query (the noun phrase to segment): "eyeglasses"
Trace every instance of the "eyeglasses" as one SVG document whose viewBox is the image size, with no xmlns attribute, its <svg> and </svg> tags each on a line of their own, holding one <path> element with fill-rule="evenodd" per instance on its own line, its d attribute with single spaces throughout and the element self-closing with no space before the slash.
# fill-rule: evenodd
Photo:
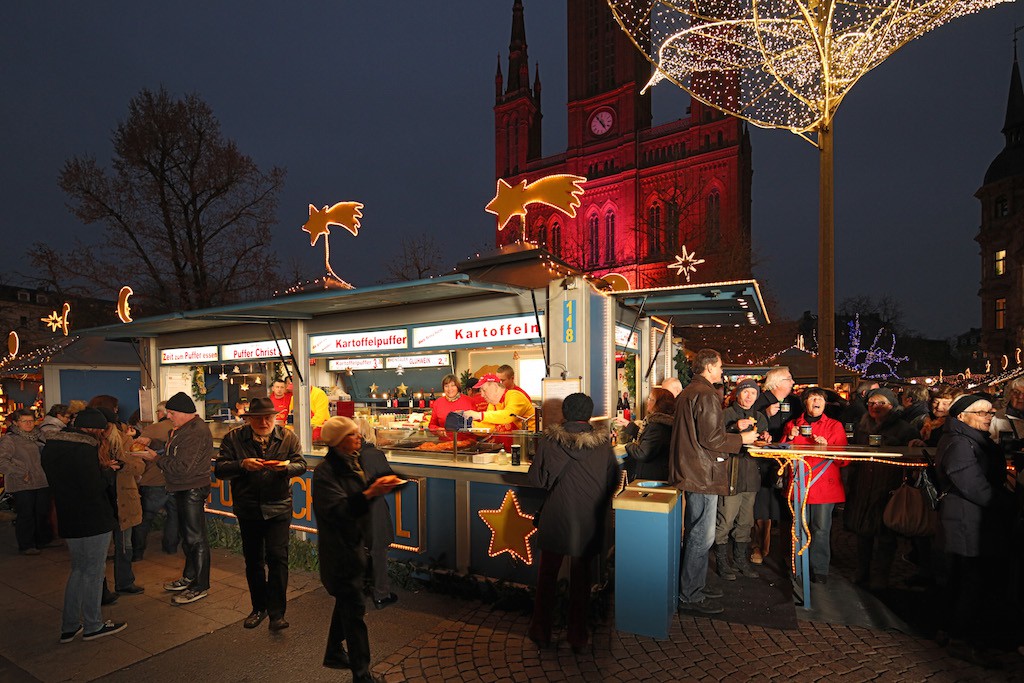
<svg viewBox="0 0 1024 683">
<path fill-rule="evenodd" d="M 868 401 L 867 404 L 869 406 L 883 406 L 892 405 L 888 401 L 882 400 L 878 400 L 874 401 Z"/>
<path fill-rule="evenodd" d="M 966 414 L 971 414 L 980 415 L 984 417 L 994 417 L 998 411 L 994 410 L 982 411 L 962 411 Z"/>
</svg>

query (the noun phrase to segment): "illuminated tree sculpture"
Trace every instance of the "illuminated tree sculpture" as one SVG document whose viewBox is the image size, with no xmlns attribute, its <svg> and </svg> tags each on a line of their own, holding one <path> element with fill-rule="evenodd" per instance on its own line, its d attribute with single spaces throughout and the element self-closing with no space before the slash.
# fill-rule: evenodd
<svg viewBox="0 0 1024 683">
<path fill-rule="evenodd" d="M 815 145 L 820 151 L 819 265 L 819 384 L 833 385 L 834 328 L 833 119 L 840 103 L 858 80 L 909 41 L 955 18 L 1011 0 L 607 0 L 618 22 L 656 69 L 646 88 L 666 79 L 710 106 L 762 127 L 787 129 Z"/>
</svg>

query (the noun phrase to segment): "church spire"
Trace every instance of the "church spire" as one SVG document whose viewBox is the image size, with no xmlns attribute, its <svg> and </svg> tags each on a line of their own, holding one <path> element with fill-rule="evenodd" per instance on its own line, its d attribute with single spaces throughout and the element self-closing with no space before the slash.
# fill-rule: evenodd
<svg viewBox="0 0 1024 683">
<path fill-rule="evenodd" d="M 495 78 L 495 90 L 496 102 L 500 102 L 501 100 L 503 84 L 503 76 L 501 66 L 500 52 L 497 56 L 497 66 Z"/>
<path fill-rule="evenodd" d="M 512 28 L 509 49 L 508 81 L 506 91 L 506 95 L 523 89 L 529 90 L 529 80 L 527 46 L 523 5 L 521 0 L 514 0 Z"/>
<path fill-rule="evenodd" d="M 1004 127 L 1002 131 L 1006 139 L 1007 147 L 1012 143 L 1011 136 L 1016 136 L 1019 144 L 1021 129 L 1024 125 L 1024 91 L 1022 85 L 1015 40 L 1014 54 Z"/>
</svg>

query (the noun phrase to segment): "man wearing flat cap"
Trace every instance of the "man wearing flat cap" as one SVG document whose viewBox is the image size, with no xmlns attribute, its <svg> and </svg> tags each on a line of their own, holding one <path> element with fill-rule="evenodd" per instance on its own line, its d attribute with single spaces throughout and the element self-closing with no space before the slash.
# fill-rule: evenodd
<svg viewBox="0 0 1024 683">
<path fill-rule="evenodd" d="M 167 492 L 174 494 L 178 515 L 179 528 L 186 560 L 182 577 L 164 585 L 165 590 L 178 593 L 172 600 L 173 604 L 187 604 L 207 597 L 210 577 L 210 551 L 206 530 L 204 506 L 210 491 L 210 461 L 213 455 L 212 435 L 207 424 L 197 413 L 196 407 L 190 396 L 183 392 L 179 392 L 167 400 L 165 408 L 173 429 L 166 445 L 164 454 L 156 457 L 156 462 L 164 474 Z"/>
<path fill-rule="evenodd" d="M 291 479 L 306 472 L 306 463 L 302 456 L 300 443 L 294 432 L 275 425 L 276 408 L 270 398 L 256 398 L 251 401 L 247 412 L 242 416 L 247 425 L 232 430 L 223 438 L 214 470 L 215 477 L 230 481 L 233 512 L 238 520 L 246 566 L 246 576 L 253 610 L 243 623 L 245 628 L 255 628 L 269 615 L 271 631 L 289 627 L 285 617 L 288 568 L 289 528 L 292 515 L 292 498 Z"/>
</svg>

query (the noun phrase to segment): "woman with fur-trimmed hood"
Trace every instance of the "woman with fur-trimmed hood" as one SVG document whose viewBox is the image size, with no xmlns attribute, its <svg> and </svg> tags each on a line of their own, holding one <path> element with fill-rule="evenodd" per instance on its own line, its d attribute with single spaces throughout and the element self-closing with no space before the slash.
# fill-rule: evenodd
<svg viewBox="0 0 1024 683">
<path fill-rule="evenodd" d="M 593 400 L 583 392 L 566 396 L 561 405 L 565 423 L 546 427 L 528 474 L 530 484 L 548 490 L 538 525 L 537 545 L 541 553 L 533 618 L 528 635 L 540 648 L 551 645 L 552 611 L 558 574 L 564 558 L 571 557 L 568 626 L 568 641 L 575 651 L 583 650 L 588 639 L 586 626 L 590 588 L 590 571 L 593 558 L 600 550 L 606 515 L 619 481 L 620 471 L 606 430 L 594 428 L 589 421 L 593 411 Z"/>
</svg>

